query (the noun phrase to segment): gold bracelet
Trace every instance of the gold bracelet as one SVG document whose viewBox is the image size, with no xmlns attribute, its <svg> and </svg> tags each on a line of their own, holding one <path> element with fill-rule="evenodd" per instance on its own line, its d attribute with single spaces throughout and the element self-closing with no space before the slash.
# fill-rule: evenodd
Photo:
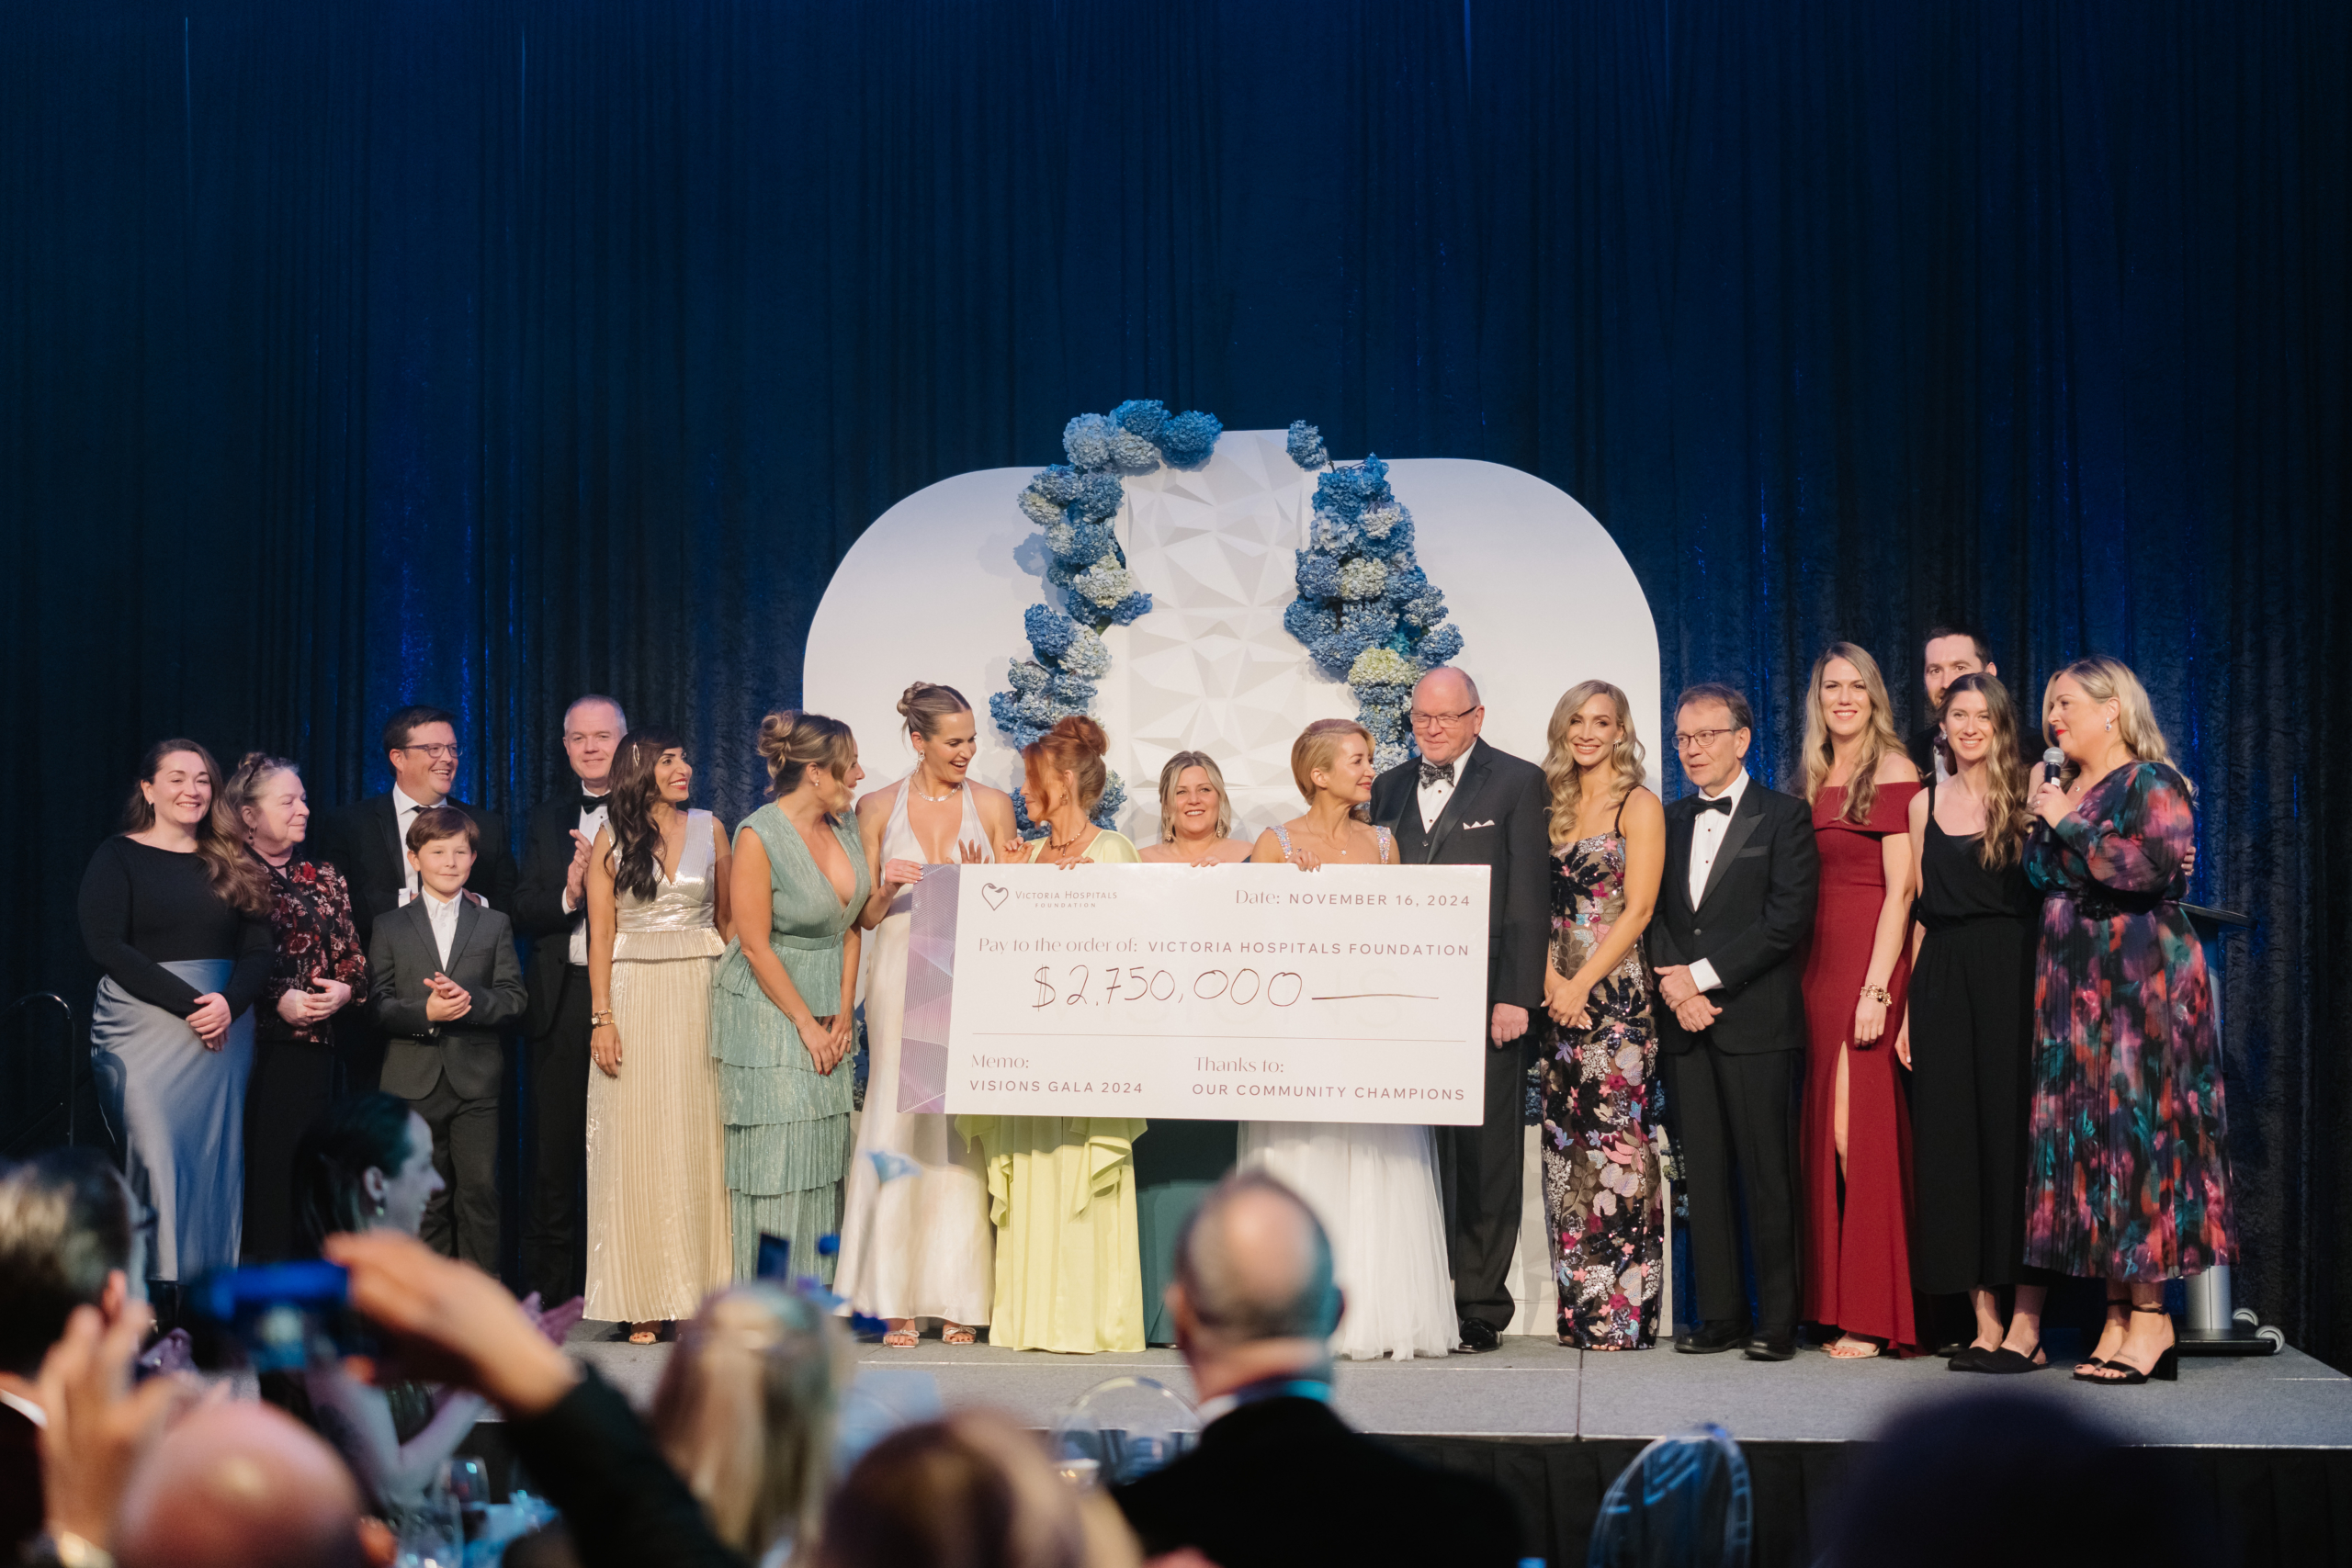
<svg viewBox="0 0 2352 1568">
<path fill-rule="evenodd" d="M 599 1012 L 593 1011 L 589 1020 L 592 1029 L 612 1026 L 616 1023 L 616 1013 L 610 1010 Z"/>
<path fill-rule="evenodd" d="M 1865 999 L 1875 1001 L 1883 1006 L 1891 1006 L 1891 998 L 1888 988 L 1882 985 L 1865 982 L 1860 990 L 1860 996 Z"/>
</svg>

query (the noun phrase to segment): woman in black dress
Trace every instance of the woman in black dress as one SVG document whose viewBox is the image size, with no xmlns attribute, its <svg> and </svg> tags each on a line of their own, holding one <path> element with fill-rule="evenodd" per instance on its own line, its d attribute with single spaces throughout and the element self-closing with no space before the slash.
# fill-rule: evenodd
<svg viewBox="0 0 2352 1568">
<path fill-rule="evenodd" d="M 237 1261 L 242 1226 L 243 1100 L 253 1053 L 252 1008 L 268 978 L 272 951 L 269 885 L 218 787 L 220 776 L 210 754 L 192 740 L 168 739 L 149 749 L 125 813 L 125 831 L 101 843 L 85 874 L 78 913 L 86 948 L 104 971 L 92 1015 L 93 1073 L 124 1155 L 133 1195 L 154 1213 L 156 1229 L 147 1265 L 164 1316 L 175 1306 L 173 1284 Z"/>
<path fill-rule="evenodd" d="M 254 1015 L 254 1056 L 245 1098 L 244 1132 L 245 1186 L 242 1255 L 248 1260 L 271 1260 L 291 1256 L 290 1195 L 296 1143 L 327 1109 L 335 1094 L 334 1018 L 364 986 L 366 961 L 355 930 L 346 885 L 334 865 L 303 853 L 311 808 L 295 762 L 257 752 L 247 754 L 229 778 L 225 797 L 243 827 L 252 853 L 266 871 L 273 895 L 274 961 Z"/>
<path fill-rule="evenodd" d="M 2015 706 L 1997 678 L 1978 672 L 1957 679 L 1948 690 L 1942 722 L 1955 771 L 1913 797 L 1909 816 L 1919 926 L 1907 1023 L 1896 1053 L 1914 1075 L 1915 1230 L 1912 1257 L 1913 1283 L 1924 1294 L 1968 1293 L 1977 1324 L 1973 1342 L 1951 1358 L 1952 1370 L 2022 1373 L 2043 1364 L 2039 1326 L 2044 1287 L 2030 1281 L 2022 1262 L 2026 1169 L 2025 1131 L 2038 897 L 2026 879 L 2021 855 L 2030 823 Z M 1996 1292 L 2016 1289 L 2016 1321 L 2003 1325 Z"/>
</svg>

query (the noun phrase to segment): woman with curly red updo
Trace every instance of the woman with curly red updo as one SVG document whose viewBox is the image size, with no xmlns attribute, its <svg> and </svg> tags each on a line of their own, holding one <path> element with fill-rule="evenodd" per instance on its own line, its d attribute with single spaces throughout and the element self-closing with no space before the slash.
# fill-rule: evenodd
<svg viewBox="0 0 2352 1568">
<path fill-rule="evenodd" d="M 1148 1124 L 1137 1118 L 965 1115 L 956 1123 L 985 1155 L 991 1214 L 997 1226 L 991 1345 L 1074 1352 L 1143 1349 L 1145 1335 L 1133 1145 Z M 1026 844 L 1014 838 L 1000 847 L 1001 859 L 1062 865 L 1136 863 L 1140 858 L 1129 839 L 1088 819 L 1107 784 L 1107 737 L 1092 718 L 1070 715 L 1023 750 L 1026 806 L 1048 836 Z"/>
</svg>

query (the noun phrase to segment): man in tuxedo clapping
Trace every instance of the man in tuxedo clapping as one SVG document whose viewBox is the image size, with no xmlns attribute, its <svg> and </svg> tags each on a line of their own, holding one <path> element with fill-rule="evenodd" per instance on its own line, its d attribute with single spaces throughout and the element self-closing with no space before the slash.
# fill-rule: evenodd
<svg viewBox="0 0 2352 1568">
<path fill-rule="evenodd" d="M 1462 1351 L 1494 1350 L 1516 1310 L 1508 1278 L 1520 1228 L 1524 1156 L 1523 1112 L 1530 1017 L 1542 1003 L 1550 933 L 1545 783 L 1540 768 L 1480 740 L 1484 712 L 1475 683 L 1460 670 L 1442 668 L 1425 674 L 1411 697 L 1411 723 L 1420 756 L 1388 770 L 1375 780 L 1371 804 L 1373 820 L 1393 831 L 1403 864 L 1478 864 L 1490 868 L 1488 1021 L 1482 1124 L 1436 1128 Z"/>
<path fill-rule="evenodd" d="M 605 822 L 612 764 L 628 727 L 619 703 L 609 697 L 590 694 L 577 698 L 565 711 L 561 731 L 571 778 L 532 814 L 514 910 L 516 931 L 533 942 L 527 978 L 533 1180 L 526 1214 L 521 1261 L 526 1280 L 547 1302 L 568 1302 L 584 1287 L 584 1157 L 591 1004 L 588 976 L 585 882 L 591 847 Z"/>
<path fill-rule="evenodd" d="M 1690 687 L 1678 702 L 1674 739 L 1685 773 L 1698 792 L 1668 807 L 1666 867 L 1656 917 L 1646 933 L 1662 1003 L 1658 1022 L 1684 1174 L 1701 1323 L 1675 1347 L 1687 1353 L 1720 1352 L 1744 1344 L 1751 1359 L 1790 1359 L 1800 1302 L 1791 1096 L 1807 1039 L 1798 952 L 1813 925 L 1820 866 L 1807 805 L 1752 780 L 1743 765 L 1752 736 L 1752 715 L 1744 695 L 1725 685 Z M 1751 1334 L 1730 1181 L 1736 1164 L 1746 1201 L 1760 1316 Z"/>
</svg>

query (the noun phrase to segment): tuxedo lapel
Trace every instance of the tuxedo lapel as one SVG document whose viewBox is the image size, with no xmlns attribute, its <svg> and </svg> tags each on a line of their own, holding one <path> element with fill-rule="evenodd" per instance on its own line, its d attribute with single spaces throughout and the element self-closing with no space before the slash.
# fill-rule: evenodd
<svg viewBox="0 0 2352 1568">
<path fill-rule="evenodd" d="M 1695 818 L 1690 797 L 1675 803 L 1668 814 L 1665 880 L 1670 886 L 1670 894 L 1686 914 L 1695 915 L 1695 909 L 1689 891 L 1690 865 Z"/>
<path fill-rule="evenodd" d="M 1711 868 L 1697 908 L 1702 908 L 1717 889 L 1725 874 L 1730 863 L 1759 824 L 1762 814 L 1762 786 L 1751 779 L 1749 786 L 1745 790 Z"/>
<path fill-rule="evenodd" d="M 401 841 L 398 818 L 398 807 L 394 798 L 389 792 L 376 802 L 379 840 L 390 851 L 390 885 L 396 887 L 406 886 L 405 846 Z"/>
<path fill-rule="evenodd" d="M 447 969 L 454 971 L 466 953 L 481 922 L 481 910 L 462 889 L 457 899 L 457 917 Z"/>
<path fill-rule="evenodd" d="M 1432 864 L 1446 838 L 1469 814 L 1469 806 L 1475 803 L 1488 774 L 1487 748 L 1476 744 L 1462 768 L 1459 779 L 1428 833 L 1422 861 Z M 1411 808 L 1418 812 L 1418 798 L 1411 802 Z M 1419 791 L 1417 773 L 1415 794 Z"/>
</svg>

